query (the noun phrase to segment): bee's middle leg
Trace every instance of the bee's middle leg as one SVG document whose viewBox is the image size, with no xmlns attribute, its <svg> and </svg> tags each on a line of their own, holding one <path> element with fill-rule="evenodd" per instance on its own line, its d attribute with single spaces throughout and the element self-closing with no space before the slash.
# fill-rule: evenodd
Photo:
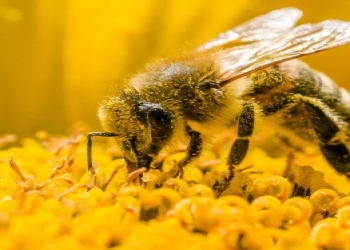
<svg viewBox="0 0 350 250">
<path fill-rule="evenodd" d="M 227 163 L 228 165 L 228 174 L 226 178 L 225 178 L 223 182 L 215 191 L 216 196 L 220 196 L 225 190 L 229 187 L 230 183 L 234 177 L 235 173 L 235 167 L 241 163 L 245 157 L 248 151 L 250 142 L 249 138 L 252 134 L 254 130 L 254 126 L 255 114 L 254 105 L 251 103 L 245 103 L 243 106 L 243 110 L 239 117 L 238 122 L 238 129 L 237 133 L 238 137 L 235 141 L 231 148 Z"/>
</svg>

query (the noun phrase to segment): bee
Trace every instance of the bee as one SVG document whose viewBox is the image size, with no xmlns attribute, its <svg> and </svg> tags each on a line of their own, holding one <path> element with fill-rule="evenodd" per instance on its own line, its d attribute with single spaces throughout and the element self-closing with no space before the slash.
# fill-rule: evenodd
<svg viewBox="0 0 350 250">
<path fill-rule="evenodd" d="M 302 15 L 300 10 L 293 8 L 283 8 L 255 18 L 218 36 L 194 50 L 176 56 L 158 60 L 149 64 L 140 72 L 118 86 L 117 93 L 101 102 L 98 112 L 99 118 L 105 131 L 88 133 L 88 165 L 90 172 L 92 166 L 91 145 L 93 136 L 115 137 L 130 171 L 144 167 L 148 169 L 162 150 L 184 142 L 188 145 L 186 155 L 178 164 L 180 170 L 201 154 L 204 143 L 226 130 L 233 131 L 236 135 L 227 159 L 228 171 L 224 181 L 213 188 L 218 196 L 228 188 L 235 174 L 235 169 L 244 159 L 248 151 L 251 137 L 259 131 L 259 126 L 280 132 L 298 143 L 310 143 L 318 146 L 323 155 L 337 172 L 350 176 L 350 152 L 346 145 L 349 140 L 350 128 L 350 94 L 323 74 L 314 70 L 296 58 L 337 47 L 350 42 L 350 22 L 330 20 L 314 24 L 294 25 Z"/>
</svg>

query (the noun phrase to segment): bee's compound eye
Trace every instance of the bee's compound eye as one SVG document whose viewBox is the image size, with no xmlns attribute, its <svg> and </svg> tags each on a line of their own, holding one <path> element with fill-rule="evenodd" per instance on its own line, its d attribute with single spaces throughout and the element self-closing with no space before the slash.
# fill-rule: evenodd
<svg viewBox="0 0 350 250">
<path fill-rule="evenodd" d="M 150 154 L 157 155 L 160 150 L 162 146 L 169 139 L 172 134 L 174 127 L 173 120 L 173 116 L 171 111 L 158 106 L 159 107 L 154 107 L 149 111 L 148 116 L 149 123 L 151 130 L 152 143 L 151 148 L 149 151 Z"/>
<path fill-rule="evenodd" d="M 154 108 L 150 110 L 149 114 L 149 118 L 155 123 L 161 125 L 167 125 L 171 123 L 171 119 L 170 115 L 167 112 L 160 108 Z"/>
<path fill-rule="evenodd" d="M 138 118 L 141 122 L 145 124 L 145 126 L 151 128 L 153 136 L 162 137 L 166 136 L 171 133 L 172 129 L 174 115 L 172 111 L 160 105 L 155 103 L 145 102 L 140 102 L 137 108 L 137 114 Z"/>
</svg>

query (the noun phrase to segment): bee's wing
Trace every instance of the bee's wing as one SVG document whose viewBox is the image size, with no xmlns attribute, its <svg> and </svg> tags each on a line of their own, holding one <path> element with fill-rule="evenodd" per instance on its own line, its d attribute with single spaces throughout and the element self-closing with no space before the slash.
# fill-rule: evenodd
<svg viewBox="0 0 350 250">
<path fill-rule="evenodd" d="M 246 43 L 260 41 L 275 38 L 281 36 L 281 34 L 285 33 L 292 28 L 302 15 L 302 13 L 300 10 L 293 8 L 285 8 L 283 9 L 275 10 L 269 13 L 255 18 L 241 25 L 219 35 L 218 37 L 213 39 L 199 47 L 198 50 L 201 51 L 218 47 L 232 47 L 242 43 Z"/>
<path fill-rule="evenodd" d="M 279 63 L 310 54 L 340 46 L 350 42 L 350 22 L 346 22 L 335 20 L 329 20 L 315 24 L 306 24 L 295 27 L 287 33 L 280 37 L 266 41 L 257 42 L 250 45 L 227 49 L 216 52 L 219 64 L 222 70 L 220 78 L 221 85 L 224 85 L 234 80 L 247 75 L 251 73 Z"/>
</svg>

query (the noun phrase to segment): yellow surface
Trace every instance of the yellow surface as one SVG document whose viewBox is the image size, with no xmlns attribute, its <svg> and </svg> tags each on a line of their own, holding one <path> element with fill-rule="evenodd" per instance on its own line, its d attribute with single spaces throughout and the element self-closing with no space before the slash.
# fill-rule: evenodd
<svg viewBox="0 0 350 250">
<path fill-rule="evenodd" d="M 142 174 L 143 185 L 138 184 L 140 176 L 135 172 L 128 175 L 126 167 L 122 159 L 111 160 L 119 155 L 118 150 L 108 145 L 95 142 L 93 146 L 93 161 L 97 176 L 89 176 L 86 167 L 86 140 L 78 131 L 67 137 L 54 137 L 40 131 L 37 135 L 41 140 L 24 139 L 21 146 L 0 150 L 0 249 L 12 250 L 23 249 L 77 249 L 140 249 L 147 250 L 170 249 L 207 249 L 288 250 L 350 249 L 349 231 L 350 227 L 350 185 L 344 176 L 337 175 L 316 153 L 296 154 L 288 175 L 284 174 L 286 165 L 286 157 L 271 158 L 258 147 L 253 146 L 246 160 L 236 169 L 235 178 L 231 181 L 230 186 L 219 198 L 215 198 L 212 188 L 226 176 L 227 170 L 226 162 L 227 148 L 219 143 L 200 159 L 184 169 L 184 179 L 172 178 L 167 171 L 184 156 L 183 153 L 170 154 L 165 158 L 163 171 L 153 170 Z M 294 189 L 296 184 L 309 192 L 297 197 Z M 163 183 L 162 188 L 156 188 L 155 183 Z M 213 153 L 218 151 L 223 158 L 217 156 Z M 2 145 L 6 144 L 1 137 Z M 114 171 L 114 177 L 110 178 Z"/>
<path fill-rule="evenodd" d="M 99 1 L 74 0 L 56 1 L 0 0 L 0 134 L 33 135 L 43 129 L 53 133 L 65 133 L 75 121 L 83 120 L 92 126 L 87 130 L 78 125 L 78 132 L 69 137 L 52 137 L 43 132 L 36 134 L 41 140 L 23 139 L 20 147 L 1 148 L 0 157 L 0 249 L 224 249 L 350 249 L 349 235 L 350 185 L 344 176 L 339 176 L 316 153 L 296 154 L 289 182 L 284 174 L 286 154 L 273 158 L 255 146 L 241 167 L 253 166 L 237 174 L 223 197 L 215 200 L 211 187 L 225 175 L 227 168 L 224 163 L 228 153 L 219 153 L 220 157 L 210 152 L 198 162 L 186 168 L 184 180 L 172 179 L 165 173 L 153 170 L 143 175 L 148 184 L 144 189 L 132 183 L 133 176 L 127 178 L 127 171 L 122 159 L 112 160 L 116 153 L 110 145 L 94 144 L 94 160 L 99 171 L 95 181 L 89 178 L 86 168 L 86 148 L 82 133 L 100 129 L 96 115 L 97 102 L 116 84 L 139 69 L 152 58 L 165 56 L 183 49 L 191 49 L 226 30 L 253 17 L 281 7 L 294 6 L 304 11 L 302 22 L 316 22 L 327 19 L 350 20 L 350 4 L 349 0 L 327 1 L 236 1 L 230 0 L 209 1 L 163 0 Z M 343 86 L 349 83 L 349 60 L 350 45 L 305 58 L 313 67 L 325 72 Z M 290 197 L 295 183 L 311 191 L 311 196 L 306 198 Z M 6 146 L 14 137 L 0 137 L 0 147 Z M 155 189 L 155 182 L 161 180 L 165 188 Z M 165 171 L 173 166 L 170 158 L 165 165 Z M 117 173 L 109 184 L 108 179 L 115 169 Z M 184 155 L 176 154 L 173 159 L 178 160 Z M 200 168 L 210 170 L 204 175 Z"/>
</svg>

